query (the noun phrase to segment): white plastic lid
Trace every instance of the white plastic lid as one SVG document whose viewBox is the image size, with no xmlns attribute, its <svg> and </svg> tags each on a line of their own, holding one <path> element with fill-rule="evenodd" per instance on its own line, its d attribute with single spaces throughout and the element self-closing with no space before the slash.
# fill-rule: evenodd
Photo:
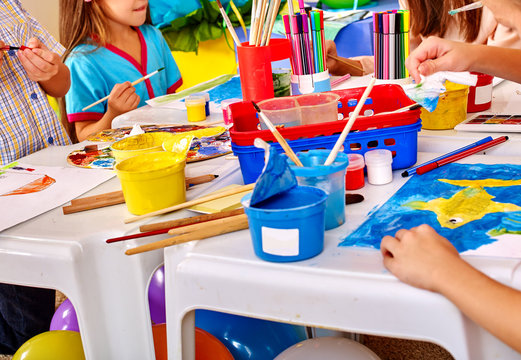
<svg viewBox="0 0 521 360">
<path fill-rule="evenodd" d="M 366 152 L 364 156 L 366 165 L 368 166 L 372 166 L 387 165 L 392 163 L 392 152 L 386 149 L 376 149 Z"/>
<path fill-rule="evenodd" d="M 185 99 L 185 105 L 188 106 L 196 106 L 201 104 L 204 105 L 205 103 L 206 102 L 204 97 L 202 96 L 195 96 L 192 94 Z"/>
<path fill-rule="evenodd" d="M 211 100 L 210 99 L 210 96 L 208 92 L 197 92 L 199 93 L 194 93 L 190 95 L 193 96 L 201 96 L 207 101 Z"/>
<path fill-rule="evenodd" d="M 364 156 L 360 154 L 348 154 L 348 164 L 347 170 L 353 170 L 361 168 L 365 167 Z"/>
</svg>

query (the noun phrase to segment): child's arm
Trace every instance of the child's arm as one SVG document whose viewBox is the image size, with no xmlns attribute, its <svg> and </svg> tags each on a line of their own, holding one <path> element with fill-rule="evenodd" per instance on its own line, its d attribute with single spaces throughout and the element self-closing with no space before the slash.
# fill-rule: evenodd
<svg viewBox="0 0 521 360">
<path fill-rule="evenodd" d="M 135 89 L 129 81 L 121 84 L 116 84 L 113 88 L 108 99 L 107 110 L 101 119 L 90 121 L 79 121 L 75 122 L 76 135 L 79 141 L 85 140 L 89 135 L 103 130 L 110 129 L 112 121 L 116 116 L 137 108 L 141 98 L 136 94 Z"/>
<path fill-rule="evenodd" d="M 518 326 L 521 322 L 521 292 L 499 283 L 478 271 L 460 257 L 457 251 L 448 240 L 438 234 L 427 224 L 408 230 L 402 229 L 397 232 L 395 237 L 387 236 L 382 239 L 381 250 L 385 267 L 402 281 L 414 286 L 439 293 L 445 296 L 470 318 L 517 351 L 521 351 L 521 330 Z"/>
<path fill-rule="evenodd" d="M 45 45 L 35 38 L 31 38 L 28 42 L 26 46 L 33 49 L 18 50 L 17 55 L 20 61 L 27 72 L 29 79 L 37 81 L 46 93 L 54 97 L 61 97 L 65 95 L 69 89 L 70 85 L 70 73 L 67 67 L 62 61 L 59 55 L 49 50 Z"/>
<path fill-rule="evenodd" d="M 517 82 L 521 82 L 521 67 L 518 66 L 521 62 L 521 50 L 517 49 L 503 48 L 491 46 L 470 44 L 466 43 L 447 40 L 436 37 L 430 37 L 422 42 L 418 48 L 410 54 L 406 61 L 406 65 L 411 75 L 417 83 L 420 81 L 420 74 L 426 76 L 439 71 L 473 71 L 485 73 L 507 79 Z"/>
</svg>

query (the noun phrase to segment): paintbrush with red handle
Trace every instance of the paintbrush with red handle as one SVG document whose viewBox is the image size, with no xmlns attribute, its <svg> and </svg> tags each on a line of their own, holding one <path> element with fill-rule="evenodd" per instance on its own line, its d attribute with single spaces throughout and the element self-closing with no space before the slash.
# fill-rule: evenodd
<svg viewBox="0 0 521 360">
<path fill-rule="evenodd" d="M 11 50 L 19 50 L 32 49 L 32 48 L 24 46 L 17 47 L 8 45 L 6 45 L 0 48 L 0 50 L 8 51 Z"/>
</svg>

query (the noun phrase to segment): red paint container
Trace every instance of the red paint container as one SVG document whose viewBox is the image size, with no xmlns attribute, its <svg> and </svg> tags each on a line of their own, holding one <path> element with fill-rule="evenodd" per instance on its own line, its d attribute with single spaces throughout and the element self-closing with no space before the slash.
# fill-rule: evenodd
<svg viewBox="0 0 521 360">
<path fill-rule="evenodd" d="M 364 172 L 365 164 L 363 155 L 359 154 L 348 154 L 349 164 L 347 168 L 346 174 L 345 187 L 346 190 L 355 190 L 364 187 L 365 183 Z"/>
<path fill-rule="evenodd" d="M 473 72 L 471 73 L 478 76 L 478 78 L 476 86 L 471 86 L 469 90 L 467 108 L 467 112 L 478 112 L 488 110 L 491 106 L 492 97 L 492 93 L 493 85 L 492 87 L 493 76 L 486 74 Z"/>
</svg>

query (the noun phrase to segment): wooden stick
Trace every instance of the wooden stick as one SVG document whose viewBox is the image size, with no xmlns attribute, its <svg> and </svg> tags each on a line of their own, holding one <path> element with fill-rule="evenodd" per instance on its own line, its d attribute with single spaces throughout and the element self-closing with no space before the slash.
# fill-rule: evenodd
<svg viewBox="0 0 521 360">
<path fill-rule="evenodd" d="M 262 0 L 260 16 L 258 20 L 258 25 L 256 29 L 256 31 L 255 46 L 259 46 L 261 41 L 263 30 L 265 25 L 267 9 L 268 7 L 268 0 Z"/>
<path fill-rule="evenodd" d="M 276 0 L 276 3 L 275 8 L 273 12 L 273 15 L 270 22 L 268 36 L 266 40 L 266 45 L 269 45 L 271 37 L 271 35 L 273 31 L 274 24 L 279 11 L 280 7 L 281 0 Z"/>
<path fill-rule="evenodd" d="M 108 206 L 125 203 L 123 192 L 120 190 L 117 191 L 71 200 L 71 205 L 65 206 L 62 208 L 64 215 Z M 195 177 L 185 178 L 187 190 L 190 186 L 213 181 L 218 175 L 208 174 Z"/>
<path fill-rule="evenodd" d="M 369 84 L 366 88 L 362 96 L 350 117 L 338 139 L 329 155 L 324 164 L 325 166 L 331 165 L 334 161 L 350 130 L 359 113 L 371 91 L 373 87 L 375 82 L 375 78 L 372 78 Z"/>
<path fill-rule="evenodd" d="M 271 122 L 267 116 L 263 113 L 256 103 L 252 101 L 252 103 L 258 113 L 260 118 L 266 125 L 272 133 L 284 150 L 288 157 L 298 166 L 303 167 L 303 165 L 300 160 L 293 151 L 285 139 Z"/>
<path fill-rule="evenodd" d="M 155 223 L 140 226 L 139 230 L 142 232 L 148 232 L 157 230 L 170 229 L 188 225 L 195 224 L 208 221 L 237 215 L 244 214 L 244 208 L 218 212 L 217 213 L 200 215 L 191 217 L 173 220 Z"/>
<path fill-rule="evenodd" d="M 124 253 L 127 255 L 131 255 L 153 250 L 160 249 L 169 246 L 183 243 L 195 240 L 200 240 L 248 228 L 248 222 L 246 214 L 245 214 L 235 216 L 217 220 L 211 221 L 201 224 L 200 228 L 191 232 L 174 237 L 158 241 L 129 249 Z"/>
<path fill-rule="evenodd" d="M 232 195 L 243 192 L 249 191 L 253 189 L 256 183 L 245 185 L 224 191 L 214 194 L 209 195 L 183 203 L 179 204 L 163 209 L 158 210 L 150 213 L 126 219 L 124 221 L 126 224 L 141 220 L 150 217 L 167 213 L 182 209 L 209 201 Z"/>
<path fill-rule="evenodd" d="M 363 74 L 363 69 L 359 64 L 357 61 L 345 58 L 342 58 L 331 54 L 327 54 L 327 56 L 335 60 L 344 64 L 349 68 L 350 68 L 350 73 L 355 76 L 362 76 Z"/>
<path fill-rule="evenodd" d="M 217 3 L 222 16 L 234 41 L 236 44 L 236 46 L 240 47 L 241 43 L 230 20 L 221 4 L 220 0 L 216 0 Z"/>
<path fill-rule="evenodd" d="M 422 105 L 417 103 L 415 103 L 410 105 L 391 111 L 373 114 L 376 116 L 377 115 L 384 115 L 398 113 L 407 111 L 411 110 L 415 110 L 422 107 Z"/>
</svg>

